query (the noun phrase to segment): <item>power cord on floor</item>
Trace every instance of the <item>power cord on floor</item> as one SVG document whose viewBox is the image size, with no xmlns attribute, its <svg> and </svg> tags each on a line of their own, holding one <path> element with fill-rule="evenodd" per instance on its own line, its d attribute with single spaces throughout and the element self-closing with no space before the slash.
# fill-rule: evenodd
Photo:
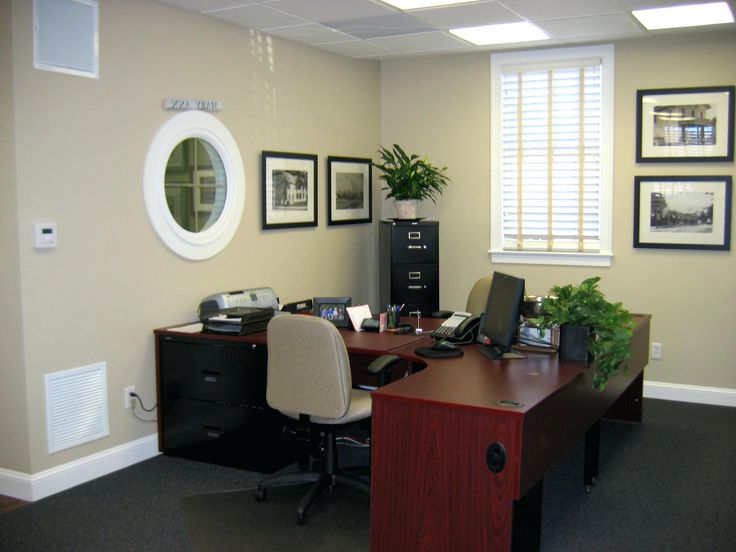
<svg viewBox="0 0 736 552">
<path fill-rule="evenodd" d="M 130 398 L 137 400 L 141 408 L 146 412 L 152 412 L 157 409 L 158 405 L 156 404 L 150 409 L 145 406 L 140 396 L 135 392 L 131 391 L 129 394 Z M 136 403 L 134 402 L 130 404 L 132 404 L 132 412 L 135 417 L 139 420 L 145 422 L 157 422 L 157 419 L 148 419 L 142 418 L 135 412 Z"/>
<path fill-rule="evenodd" d="M 355 436 L 349 435 L 344 435 L 336 437 L 337 444 L 340 444 L 354 447 L 363 448 L 370 448 L 370 437 L 363 438 Z"/>
</svg>

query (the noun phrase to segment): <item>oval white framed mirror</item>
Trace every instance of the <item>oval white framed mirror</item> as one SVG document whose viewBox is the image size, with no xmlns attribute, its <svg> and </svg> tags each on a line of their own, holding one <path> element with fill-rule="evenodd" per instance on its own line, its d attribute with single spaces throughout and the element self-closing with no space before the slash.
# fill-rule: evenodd
<svg viewBox="0 0 736 552">
<path fill-rule="evenodd" d="M 175 115 L 159 128 L 149 147 L 144 169 L 144 200 L 149 220 L 160 239 L 171 249 L 182 257 L 193 260 L 204 260 L 217 254 L 230 242 L 240 222 L 245 198 L 245 180 L 242 159 L 231 133 L 217 118 L 205 112 L 187 111 Z"/>
</svg>

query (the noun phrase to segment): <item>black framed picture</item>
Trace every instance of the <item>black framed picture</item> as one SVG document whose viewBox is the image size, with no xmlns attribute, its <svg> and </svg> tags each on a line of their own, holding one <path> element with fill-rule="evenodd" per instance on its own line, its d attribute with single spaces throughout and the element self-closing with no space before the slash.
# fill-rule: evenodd
<svg viewBox="0 0 736 552">
<path fill-rule="evenodd" d="M 262 229 L 317 226 L 318 221 L 317 216 L 317 155 L 267 151 L 263 151 L 261 160 L 262 178 Z"/>
<path fill-rule="evenodd" d="M 730 250 L 732 176 L 635 176 L 634 220 L 634 247 L 639 248 Z"/>
<path fill-rule="evenodd" d="M 328 188 L 328 225 L 335 225 L 372 222 L 372 195 L 371 191 L 372 175 L 372 164 L 371 159 L 331 156 L 327 158 Z"/>
<path fill-rule="evenodd" d="M 341 327 L 349 327 L 349 319 L 347 307 L 351 306 L 351 297 L 315 297 L 313 300 L 313 314 L 331 322 L 336 326 Z"/>
<path fill-rule="evenodd" d="M 636 159 L 637 163 L 654 162 L 691 162 L 734 161 L 734 86 L 715 86 L 710 87 L 642 90 L 637 91 L 637 118 Z"/>
</svg>

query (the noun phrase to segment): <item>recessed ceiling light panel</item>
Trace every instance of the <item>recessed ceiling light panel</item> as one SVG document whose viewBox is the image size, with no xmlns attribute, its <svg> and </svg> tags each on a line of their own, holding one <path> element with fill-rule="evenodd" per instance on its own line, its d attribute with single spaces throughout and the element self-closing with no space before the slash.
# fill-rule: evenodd
<svg viewBox="0 0 736 552">
<path fill-rule="evenodd" d="M 463 3 L 467 3 L 472 0 L 381 0 L 385 3 L 389 4 L 402 10 L 408 10 L 432 7 L 439 7 L 443 6 Z"/>
<path fill-rule="evenodd" d="M 631 12 L 648 30 L 699 26 L 728 23 L 734 22 L 733 14 L 726 2 L 716 2 L 703 4 L 685 5 L 651 9 L 637 10 Z"/>
<path fill-rule="evenodd" d="M 550 39 L 548 35 L 538 27 L 528 22 L 518 22 L 516 23 L 491 25 L 454 29 L 450 29 L 449 32 L 467 41 L 480 46 L 496 44 L 534 41 Z"/>
</svg>

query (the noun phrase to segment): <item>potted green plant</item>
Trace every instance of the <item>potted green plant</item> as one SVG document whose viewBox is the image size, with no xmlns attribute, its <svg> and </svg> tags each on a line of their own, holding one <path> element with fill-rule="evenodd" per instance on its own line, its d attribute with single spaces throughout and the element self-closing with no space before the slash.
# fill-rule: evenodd
<svg viewBox="0 0 736 552">
<path fill-rule="evenodd" d="M 415 154 L 408 155 L 399 145 L 395 144 L 391 150 L 379 145 L 380 163 L 372 164 L 383 172 L 380 178 L 385 181 L 386 185 L 381 191 L 388 191 L 386 198 L 394 198 L 397 213 L 397 217 L 401 219 L 417 219 L 417 205 L 419 201 L 430 199 L 436 204 L 437 198 L 442 195 L 444 187 L 450 183 L 450 179 L 444 173 L 447 167 L 439 168 L 431 164 L 426 157 L 421 158 Z"/>
<path fill-rule="evenodd" d="M 553 286 L 548 297 L 543 300 L 541 307 L 542 315 L 535 320 L 542 331 L 554 327 L 560 327 L 560 357 L 564 359 L 567 352 L 562 344 L 569 338 L 569 334 L 576 331 L 582 334 L 582 338 L 587 346 L 586 356 L 596 364 L 593 382 L 595 388 L 602 391 L 610 378 L 614 376 L 622 365 L 626 369 L 625 361 L 630 357 L 630 340 L 634 325 L 631 315 L 621 304 L 609 302 L 598 288 L 599 277 L 591 277 L 576 285 Z"/>
</svg>

